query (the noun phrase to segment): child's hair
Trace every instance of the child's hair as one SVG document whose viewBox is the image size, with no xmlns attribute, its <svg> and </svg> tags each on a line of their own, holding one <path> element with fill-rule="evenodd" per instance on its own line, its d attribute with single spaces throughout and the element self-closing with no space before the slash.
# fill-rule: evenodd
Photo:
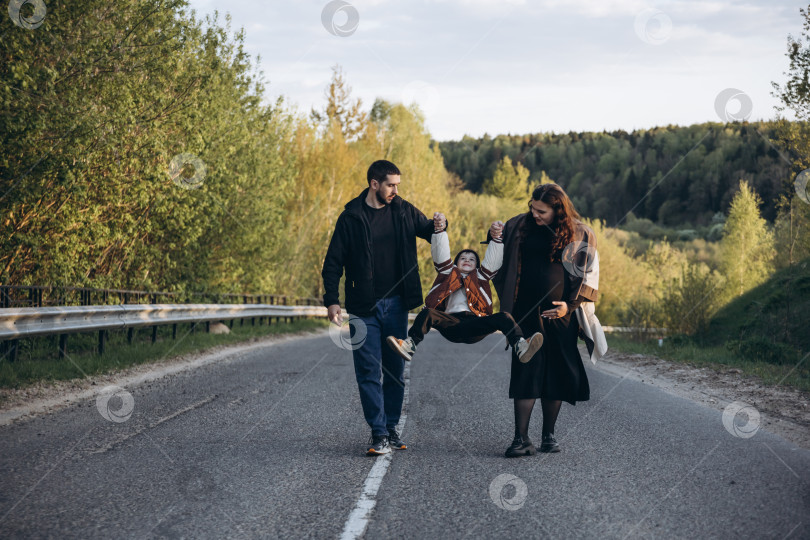
<svg viewBox="0 0 810 540">
<path fill-rule="evenodd" d="M 465 253 L 471 253 L 475 256 L 476 262 L 476 268 L 480 268 L 480 258 L 477 252 L 471 249 L 463 249 L 457 253 L 454 259 L 453 264 L 457 266 L 458 265 L 458 261 L 461 255 Z"/>
</svg>

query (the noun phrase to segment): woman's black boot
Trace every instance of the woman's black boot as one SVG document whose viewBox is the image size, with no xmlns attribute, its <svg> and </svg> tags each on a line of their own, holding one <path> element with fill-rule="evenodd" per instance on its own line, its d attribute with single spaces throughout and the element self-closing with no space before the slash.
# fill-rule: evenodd
<svg viewBox="0 0 810 540">
<path fill-rule="evenodd" d="M 560 452 L 560 446 L 554 437 L 552 433 L 542 435 L 542 441 L 540 449 L 541 452 L 548 453 Z"/>
<path fill-rule="evenodd" d="M 536 450 L 530 439 L 527 437 L 522 437 L 518 435 L 514 439 L 510 447 L 506 450 L 505 454 L 506 458 L 527 456 L 536 454 Z"/>
</svg>

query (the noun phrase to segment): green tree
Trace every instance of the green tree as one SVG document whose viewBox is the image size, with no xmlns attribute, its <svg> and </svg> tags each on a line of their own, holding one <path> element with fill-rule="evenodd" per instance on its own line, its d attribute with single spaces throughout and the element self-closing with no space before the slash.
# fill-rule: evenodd
<svg viewBox="0 0 810 540">
<path fill-rule="evenodd" d="M 505 155 L 498 165 L 492 177 L 485 181 L 482 187 L 483 193 L 497 197 L 512 200 L 521 200 L 528 198 L 528 183 L 529 171 L 522 164 L 518 163 L 513 164 L 512 159 Z"/>
<path fill-rule="evenodd" d="M 785 74 L 788 80 L 782 85 L 772 81 L 775 97 L 779 98 L 783 104 L 776 109 L 783 112 L 786 108 L 792 110 L 800 121 L 810 121 L 810 84 L 807 77 L 810 66 L 810 9 L 800 8 L 800 13 L 804 19 L 802 32 L 799 38 L 788 35 L 788 50 L 786 54 L 789 60 L 789 69 Z"/>
<path fill-rule="evenodd" d="M 761 200 L 745 181 L 740 181 L 739 191 L 733 199 L 725 226 L 724 236 L 721 242 L 721 270 L 727 281 L 727 296 L 732 297 L 739 296 L 765 281 L 773 270 L 774 247 L 773 237 L 759 211 Z"/>
<path fill-rule="evenodd" d="M 179 290 L 215 288 L 244 292 L 271 292 L 276 268 L 270 257 L 283 239 L 282 210 L 294 173 L 293 163 L 280 160 L 280 151 L 289 137 L 289 117 L 280 103 L 264 105 L 262 77 L 244 50 L 244 32 L 231 33 L 229 17 L 223 27 L 216 15 L 200 21 L 185 11 L 186 1 L 120 0 L 113 9 L 99 0 L 70 0 L 49 11 L 40 29 L 20 29 L 4 16 L 0 25 L 0 160 L 0 282 L 16 284 L 57 284 Z M 178 154 L 195 154 L 207 171 L 197 189 L 184 189 L 170 179 L 170 165 Z"/>
<path fill-rule="evenodd" d="M 700 263 L 682 264 L 679 270 L 679 275 L 666 281 L 662 296 L 661 303 L 665 316 L 665 323 L 670 332 L 692 335 L 706 330 L 712 315 L 716 312 L 722 293 L 722 285 L 725 280 L 718 272 L 710 270 L 707 265 Z"/>
<path fill-rule="evenodd" d="M 534 187 L 545 184 L 554 183 L 554 180 L 550 178 L 546 171 L 545 170 L 541 170 L 539 178 L 538 178 Z"/>
<path fill-rule="evenodd" d="M 326 100 L 326 104 L 323 110 L 318 111 L 313 108 L 310 115 L 314 122 L 327 126 L 333 122 L 338 125 L 345 139 L 349 141 L 356 139 L 365 130 L 369 116 L 362 109 L 362 99 L 351 100 L 351 88 L 345 80 L 341 66 L 335 65 L 332 69 L 332 78 L 324 93 Z"/>
<path fill-rule="evenodd" d="M 799 9 L 803 19 L 803 29 L 799 37 L 788 36 L 786 56 L 789 60 L 789 68 L 786 74 L 786 82 L 782 84 L 772 83 L 774 90 L 773 95 L 782 102 L 777 108 L 780 113 L 786 110 L 792 111 L 798 121 L 788 121 L 783 118 L 779 119 L 776 132 L 777 143 L 782 147 L 794 165 L 793 172 L 797 173 L 810 167 L 810 84 L 810 9 Z M 790 176 L 784 187 L 784 193 L 777 201 L 778 214 L 775 223 L 777 262 L 778 267 L 792 266 L 796 262 L 810 256 L 810 206 L 807 199 L 807 185 L 793 187 L 794 175 Z M 803 197 L 797 194 L 797 189 L 804 189 Z"/>
<path fill-rule="evenodd" d="M 778 269 L 794 265 L 798 262 L 810 257 L 810 205 L 797 196 L 783 195 L 779 198 L 777 219 L 774 224 L 775 244 L 777 254 L 775 262 Z"/>
</svg>

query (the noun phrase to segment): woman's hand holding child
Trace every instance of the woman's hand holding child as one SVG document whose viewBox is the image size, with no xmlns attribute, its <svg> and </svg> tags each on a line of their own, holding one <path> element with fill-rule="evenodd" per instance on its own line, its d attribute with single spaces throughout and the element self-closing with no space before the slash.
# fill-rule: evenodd
<svg viewBox="0 0 810 540">
<path fill-rule="evenodd" d="M 489 232 L 490 232 L 490 235 L 493 239 L 500 240 L 502 235 L 504 224 L 500 221 L 494 221 L 491 225 Z"/>
</svg>

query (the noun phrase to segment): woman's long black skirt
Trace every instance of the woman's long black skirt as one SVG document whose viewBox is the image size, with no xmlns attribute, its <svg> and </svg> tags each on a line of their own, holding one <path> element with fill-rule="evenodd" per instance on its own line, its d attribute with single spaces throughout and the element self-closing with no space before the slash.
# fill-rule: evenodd
<svg viewBox="0 0 810 540">
<path fill-rule="evenodd" d="M 528 363 L 520 363 L 513 352 L 512 358 L 509 394 L 510 399 L 540 398 L 565 401 L 573 405 L 578 401 L 587 401 L 590 397 L 589 383 L 577 344 L 579 325 L 575 314 L 571 313 L 559 319 L 540 319 L 539 310 L 533 315 L 524 316 L 519 325 L 527 339 L 537 331 L 543 332 L 544 342 L 542 347 Z"/>
</svg>

